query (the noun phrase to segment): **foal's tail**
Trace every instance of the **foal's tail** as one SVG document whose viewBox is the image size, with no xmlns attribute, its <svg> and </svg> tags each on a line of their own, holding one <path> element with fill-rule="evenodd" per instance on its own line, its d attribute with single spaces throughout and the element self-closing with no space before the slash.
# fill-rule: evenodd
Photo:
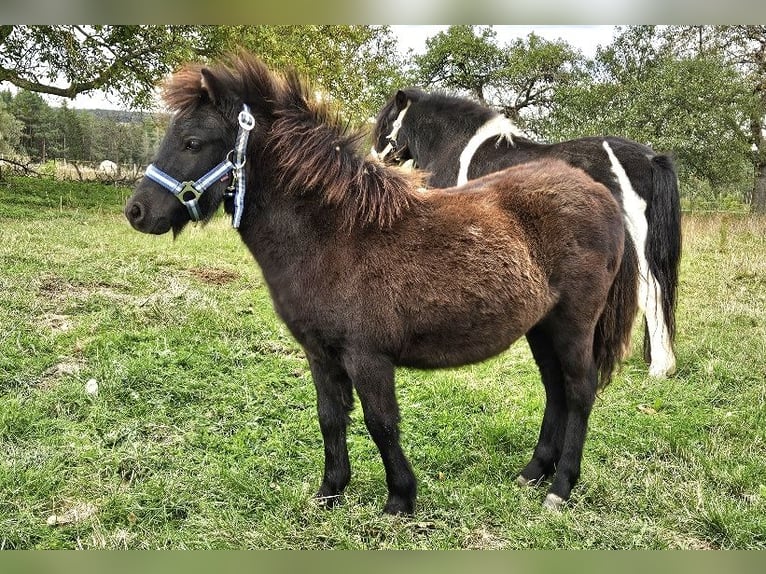
<svg viewBox="0 0 766 574">
<path fill-rule="evenodd" d="M 679 267 L 682 243 L 681 230 L 681 214 L 677 175 L 671 158 L 666 155 L 658 155 L 651 158 L 653 189 L 651 200 L 647 202 L 646 213 L 648 228 L 646 255 L 650 271 L 657 281 L 661 292 L 662 311 L 672 345 L 675 339 L 675 316 Z M 645 360 L 650 363 L 648 327 L 645 322 L 645 332 L 643 350 Z"/>
<path fill-rule="evenodd" d="M 619 363 L 626 354 L 630 344 L 632 328 L 638 308 L 638 263 L 635 248 L 630 237 L 626 232 L 623 256 L 615 278 L 609 291 L 604 309 L 596 324 L 593 349 L 594 360 L 597 368 L 599 389 L 605 387 L 611 380 L 612 375 Z"/>
</svg>

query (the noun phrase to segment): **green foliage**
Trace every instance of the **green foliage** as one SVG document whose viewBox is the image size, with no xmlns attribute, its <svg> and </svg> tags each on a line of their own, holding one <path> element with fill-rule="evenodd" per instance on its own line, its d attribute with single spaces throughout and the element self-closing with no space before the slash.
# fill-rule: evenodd
<svg viewBox="0 0 766 574">
<path fill-rule="evenodd" d="M 13 99 L 9 108 L 11 112 L 23 126 L 21 137 L 21 152 L 35 161 L 44 161 L 51 156 L 49 142 L 55 138 L 55 128 L 53 124 L 53 114 L 50 107 L 39 94 L 27 91 L 19 91 Z"/>
<path fill-rule="evenodd" d="M 466 91 L 482 102 L 486 102 L 485 92 L 488 87 L 493 84 L 504 65 L 504 54 L 496 42 L 496 34 L 491 27 L 478 27 L 467 25 L 453 25 L 444 32 L 440 32 L 426 41 L 426 53 L 415 57 L 414 61 L 419 70 L 420 81 L 427 86 L 434 85 L 452 89 Z"/>
<path fill-rule="evenodd" d="M 470 94 L 480 102 L 492 105 L 523 126 L 541 110 L 548 108 L 555 90 L 563 89 L 581 76 L 583 60 L 581 55 L 564 41 L 550 42 L 533 33 L 524 39 L 518 39 L 505 46 L 498 45 L 495 33 L 491 27 L 452 26 L 428 40 L 426 53 L 414 58 L 422 84 Z"/>
<path fill-rule="evenodd" d="M 0 190 L 0 502 L 0 547 L 7 549 L 224 549 L 262 548 L 323 549 L 545 549 L 766 549 L 766 397 L 763 386 L 766 351 L 766 219 L 749 216 L 686 216 L 679 302 L 678 374 L 668 381 L 649 380 L 637 341 L 621 372 L 599 398 L 592 414 L 581 479 L 566 510 L 553 514 L 540 508 L 545 489 L 518 488 L 513 479 L 532 452 L 542 415 L 543 388 L 526 345 L 522 341 L 494 360 L 465 368 L 430 372 L 399 369 L 397 390 L 402 412 L 402 440 L 420 482 L 417 514 L 409 519 L 380 516 L 385 497 L 384 470 L 358 407 L 353 411 L 348 441 L 354 476 L 340 507 L 324 512 L 310 500 L 320 480 L 323 455 L 310 374 L 303 354 L 273 312 L 270 296 L 258 270 L 225 217 L 186 231 L 179 238 L 144 236 L 131 230 L 120 213 L 128 190 L 106 186 L 61 185 L 57 182 L 18 179 Z M 99 385 L 96 395 L 84 390 L 92 378 Z"/>
<path fill-rule="evenodd" d="M 564 41 L 548 41 L 532 33 L 525 39 L 517 39 L 505 47 L 506 60 L 494 88 L 497 93 L 496 100 L 500 109 L 504 114 L 520 123 L 521 127 L 534 130 L 534 122 L 536 118 L 545 113 L 553 106 L 554 95 L 561 90 L 566 90 L 568 86 L 581 82 L 585 77 L 583 56 Z"/>
<path fill-rule="evenodd" d="M 37 162 L 45 162 L 51 158 L 64 159 L 72 162 L 83 161 L 96 163 L 108 159 L 123 164 L 148 164 L 158 142 L 163 134 L 166 120 L 163 116 L 131 112 L 127 113 L 115 112 L 99 113 L 95 111 L 70 109 L 66 104 L 54 109 L 38 94 L 21 89 L 0 106 L 7 106 L 8 114 L 17 122 L 18 136 L 13 147 L 8 146 L 9 150 Z"/>
<path fill-rule="evenodd" d="M 354 125 L 359 125 L 375 115 L 393 89 L 400 86 L 404 80 L 402 69 L 404 64 L 397 52 L 389 26 L 349 25 L 286 25 L 282 26 L 203 26 L 199 28 L 201 54 L 208 59 L 215 59 L 226 53 L 246 49 L 256 54 L 275 70 L 282 70 L 292 68 L 312 79 L 323 92 L 323 96 L 334 100 L 341 111 Z"/>
<path fill-rule="evenodd" d="M 404 63 L 397 53 L 389 26 L 348 25 L 232 26 L 203 26 L 5 26 L 0 29 L 0 82 L 8 81 L 27 93 L 36 92 L 70 97 L 98 89 L 117 95 L 125 104 L 137 108 L 154 107 L 154 87 L 164 77 L 183 63 L 192 60 L 211 61 L 243 49 L 252 51 L 278 70 L 292 67 L 314 80 L 325 96 L 334 99 L 342 113 L 355 125 L 361 125 L 376 113 L 392 90 L 404 82 Z M 44 155 L 36 149 L 28 146 L 30 154 L 38 159 Z M 47 124 L 49 120 L 40 116 L 37 123 Z M 25 125 L 31 125 L 33 116 L 28 116 Z M 57 82 L 69 84 L 63 88 L 58 87 Z M 71 130 L 71 117 L 67 122 Z M 113 151 L 110 158 L 117 159 Z"/>
<path fill-rule="evenodd" d="M 0 154 L 9 154 L 14 152 L 17 148 L 20 142 L 23 125 L 13 114 L 8 111 L 7 104 L 4 99 L 0 99 Z"/>
<path fill-rule="evenodd" d="M 622 73 L 620 80 L 583 83 L 557 91 L 551 111 L 539 124 L 539 129 L 553 140 L 568 139 L 585 135 L 618 135 L 651 145 L 656 150 L 670 152 L 676 159 L 683 183 L 696 179 L 706 180 L 715 189 L 734 185 L 747 186 L 752 180 L 750 143 L 742 127 L 748 123 L 753 102 L 745 82 L 737 72 L 718 57 L 706 55 L 681 59 L 658 57 L 641 66 L 634 66 L 637 75 L 630 77 Z"/>
<path fill-rule="evenodd" d="M 0 26 L 0 82 L 7 81 L 22 89 L 68 97 L 98 89 L 119 95 L 125 103 L 141 108 L 151 102 L 153 90 L 157 81 L 181 62 L 192 57 L 191 42 L 193 31 L 187 26 L 166 26 L 57 25 L 53 26 Z"/>
<path fill-rule="evenodd" d="M 144 108 L 151 105 L 155 84 L 185 61 L 217 58 L 228 52 L 249 48 L 268 62 L 283 67 L 290 65 L 314 78 L 322 88 L 338 100 L 346 113 L 355 123 L 365 120 L 382 104 L 384 97 L 403 79 L 388 26 L 135 26 L 82 26 L 60 25 L 56 26 L 3 26 L 0 31 L 0 82 L 7 81 L 22 89 L 68 97 L 98 89 L 115 94 L 132 107 Z"/>
</svg>

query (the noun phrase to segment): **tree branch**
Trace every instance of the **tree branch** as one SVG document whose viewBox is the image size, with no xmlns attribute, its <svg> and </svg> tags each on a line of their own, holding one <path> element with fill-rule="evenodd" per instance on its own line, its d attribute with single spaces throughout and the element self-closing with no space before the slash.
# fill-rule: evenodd
<svg viewBox="0 0 766 574">
<path fill-rule="evenodd" d="M 5 41 L 13 32 L 15 26 L 11 25 L 4 25 L 0 27 L 0 45 L 2 45 Z"/>
<path fill-rule="evenodd" d="M 38 176 L 43 175 L 28 166 L 30 164 L 23 164 L 19 162 L 5 158 L 0 157 L 0 162 L 4 162 L 11 165 L 21 169 L 26 173 L 30 173 Z"/>
</svg>

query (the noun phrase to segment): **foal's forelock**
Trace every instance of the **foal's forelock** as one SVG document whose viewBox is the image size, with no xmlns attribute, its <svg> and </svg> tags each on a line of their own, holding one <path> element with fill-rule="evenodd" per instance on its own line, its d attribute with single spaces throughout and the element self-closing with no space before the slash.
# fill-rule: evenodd
<svg viewBox="0 0 766 574">
<path fill-rule="evenodd" d="M 168 80 L 162 87 L 162 99 L 170 110 L 177 112 L 183 112 L 192 109 L 199 101 L 204 92 L 202 84 L 202 66 L 198 64 L 193 64 L 185 67 L 174 74 Z"/>
</svg>

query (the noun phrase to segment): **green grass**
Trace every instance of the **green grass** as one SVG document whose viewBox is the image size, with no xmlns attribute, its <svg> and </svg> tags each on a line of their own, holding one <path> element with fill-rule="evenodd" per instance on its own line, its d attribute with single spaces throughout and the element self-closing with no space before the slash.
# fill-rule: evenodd
<svg viewBox="0 0 766 574">
<path fill-rule="evenodd" d="M 487 363 L 455 370 L 398 372 L 403 444 L 419 480 L 418 512 L 410 518 L 382 516 L 385 491 L 383 468 L 356 406 L 348 438 L 354 475 L 340 507 L 326 512 L 311 502 L 321 476 L 323 457 L 310 375 L 301 351 L 275 315 L 258 269 L 224 218 L 188 230 L 177 240 L 132 232 L 120 212 L 129 189 L 17 179 L 0 188 L 0 547 L 32 549 L 83 548 L 630 548 L 766 549 L 766 219 L 742 216 L 686 216 L 678 324 L 678 375 L 667 381 L 651 381 L 637 351 L 598 400 L 585 449 L 582 477 L 567 508 L 559 514 L 542 510 L 545 489 L 521 489 L 513 480 L 532 452 L 542 415 L 542 387 L 524 341 Z M 100 385 L 96 397 L 84 392 L 90 378 Z"/>
</svg>

